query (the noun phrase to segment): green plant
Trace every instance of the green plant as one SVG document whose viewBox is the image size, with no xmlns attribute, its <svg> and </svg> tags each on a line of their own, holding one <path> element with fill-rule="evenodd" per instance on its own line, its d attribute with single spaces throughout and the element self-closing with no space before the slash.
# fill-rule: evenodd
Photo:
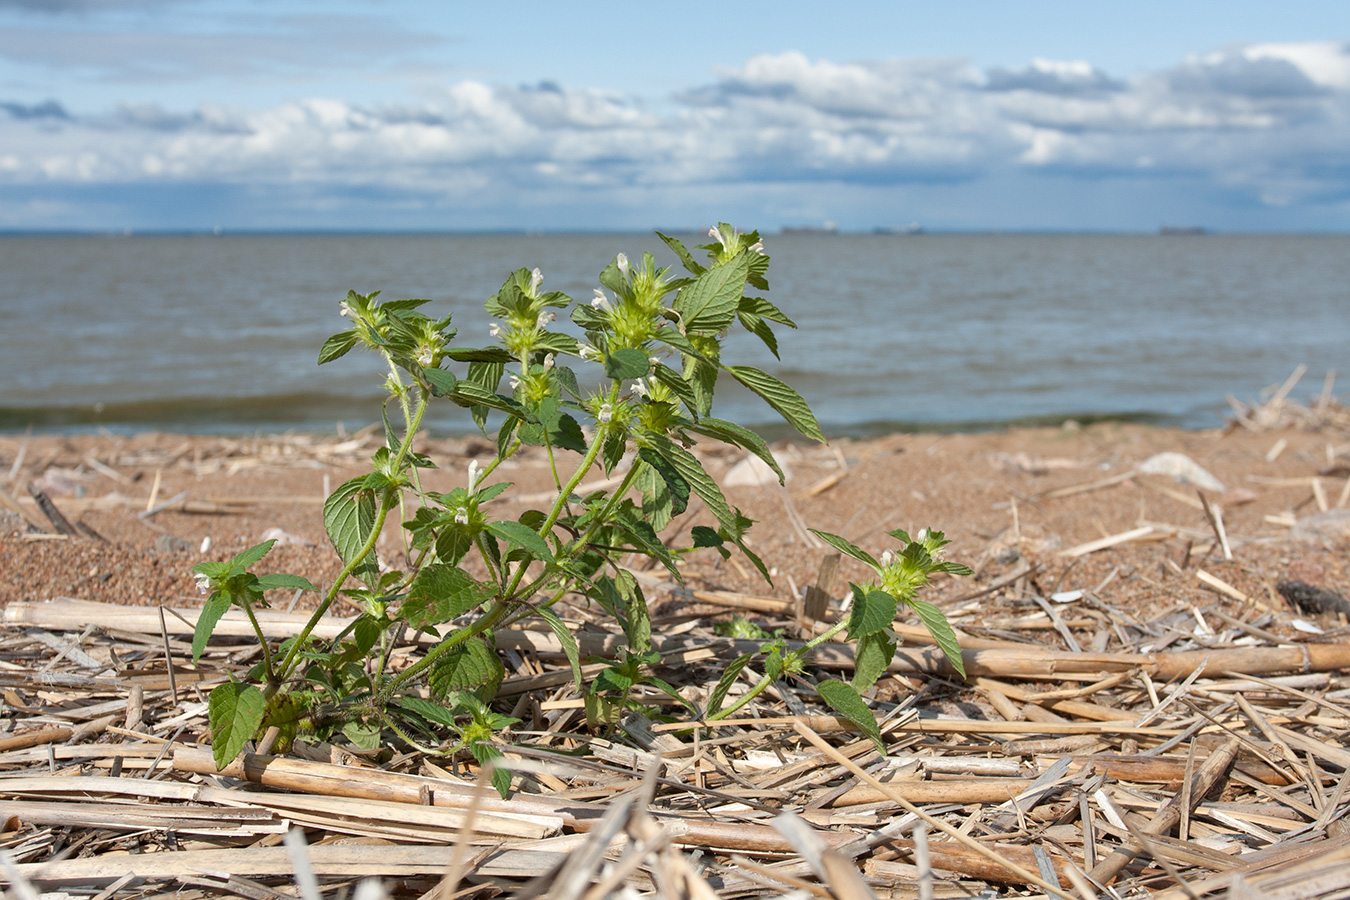
<svg viewBox="0 0 1350 900">
<path fill-rule="evenodd" d="M 747 290 L 767 291 L 768 258 L 756 233 L 742 234 L 724 224 L 712 230 L 702 263 L 680 241 L 657 233 L 682 262 L 687 274 L 675 276 L 646 253 L 636 265 L 620 253 L 604 269 L 589 305 L 543 289 L 540 271 L 516 270 L 486 303 L 494 345 L 456 347 L 449 317 L 434 320 L 420 311 L 428 300 L 384 300 L 351 292 L 340 306 L 351 327 L 324 342 L 318 362 L 326 364 L 361 346 L 386 360 L 385 444 L 372 457 L 371 472 L 339 485 L 323 506 L 324 525 L 344 565 L 299 633 L 270 651 L 254 613 L 272 589 L 317 589 L 298 576 L 250 574 L 272 545 L 260 544 L 229 560 L 194 566 L 207 600 L 193 640 L 195 660 L 221 615 L 232 605 L 244 609 L 265 648 L 260 661 L 243 679 L 215 687 L 208 712 L 217 765 L 225 765 L 261 730 L 275 726 L 283 751 L 301 730 L 323 737 L 340 732 L 358 747 L 376 748 L 387 732 L 416 748 L 448 728 L 456 737 L 443 752 L 466 748 L 483 762 L 497 752 L 491 742 L 511 721 L 488 707 L 505 673 L 492 644 L 492 631 L 535 616 L 559 638 L 581 688 L 580 658 L 575 638 L 551 608 L 567 593 L 580 593 L 614 617 L 628 642 L 586 692 L 590 721 L 612 725 L 631 704 L 632 689 L 642 683 L 679 696 L 651 671 L 661 658 L 653 648 L 646 598 L 619 558 L 632 552 L 655 559 L 678 581 L 677 557 L 700 549 L 739 550 L 768 579 L 766 565 L 744 543 L 751 521 L 732 505 L 689 448 L 702 437 L 750 451 L 783 476 L 766 443 L 749 429 L 710 415 L 718 376 L 726 374 L 762 398 L 803 436 L 824 440 L 815 417 L 799 393 L 758 368 L 722 361 L 723 339 L 731 326 L 749 330 L 777 356 L 773 324 L 796 327 L 775 305 Z M 851 616 L 805 646 L 789 652 L 782 640 L 768 643 L 764 677 L 731 707 L 721 707 L 732 681 L 724 676 L 704 717 L 716 720 L 741 707 L 781 674 L 800 672 L 806 653 L 845 629 L 858 644 L 859 666 L 853 683 L 825 682 L 820 694 L 831 706 L 875 735 L 876 725 L 859 695 L 884 670 L 897 645 L 889 626 L 901 602 L 915 609 L 958 669 L 961 661 L 951 629 L 936 608 L 913 597 L 933 571 L 966 571 L 941 559 L 942 534 L 903 535 L 903 551 L 878 561 L 841 538 L 821 532 L 819 536 L 877 571 L 877 583 L 856 587 Z M 428 406 L 435 399 L 462 406 L 485 433 L 490 414 L 500 413 L 495 456 L 483 469 L 471 462 L 465 485 L 443 493 L 423 489 L 420 473 L 436 464 L 412 448 Z M 558 493 L 553 504 L 506 519 L 493 514 L 511 484 L 490 480 L 499 466 L 527 445 L 544 448 Z M 686 510 L 692 497 L 700 498 L 717 524 L 694 526 L 688 546 L 669 550 L 657 534 Z M 311 632 L 341 592 L 364 610 L 340 636 L 326 643 Z M 407 568 L 391 571 L 376 552 L 377 541 L 395 510 L 401 522 Z M 390 664 L 399 638 L 409 628 L 430 634 L 437 642 L 416 661 L 402 668 Z M 593 469 L 613 475 L 629 459 L 614 490 L 577 491 Z M 551 328 L 559 311 L 568 309 L 585 340 Z M 727 672 L 733 679 L 750 660 L 742 659 Z"/>
</svg>

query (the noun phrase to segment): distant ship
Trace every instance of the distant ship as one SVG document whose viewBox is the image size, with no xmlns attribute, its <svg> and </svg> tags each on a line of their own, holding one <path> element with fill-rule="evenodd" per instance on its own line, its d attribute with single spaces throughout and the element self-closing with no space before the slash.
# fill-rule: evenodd
<svg viewBox="0 0 1350 900">
<path fill-rule="evenodd" d="M 874 229 L 874 234 L 885 235 L 916 235 L 926 233 L 924 228 L 919 222 L 913 222 L 907 225 L 893 226 L 880 226 Z"/>
<path fill-rule="evenodd" d="M 827 234 L 831 235 L 838 234 L 839 229 L 836 223 L 832 222 L 828 222 L 821 226 L 783 226 L 779 232 L 784 235 L 820 235 Z"/>
</svg>

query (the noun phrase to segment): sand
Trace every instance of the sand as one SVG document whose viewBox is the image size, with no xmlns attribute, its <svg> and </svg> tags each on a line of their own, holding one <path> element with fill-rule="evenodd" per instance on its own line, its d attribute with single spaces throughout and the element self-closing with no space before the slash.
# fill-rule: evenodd
<svg viewBox="0 0 1350 900">
<path fill-rule="evenodd" d="M 1176 605 L 1244 605 L 1199 575 L 1202 571 L 1263 608 L 1291 613 L 1275 586 L 1287 580 L 1350 594 L 1343 540 L 1291 540 L 1290 523 L 1328 507 L 1345 506 L 1348 438 L 1341 434 L 1291 429 L 1187 431 L 1112 422 L 1081 427 L 1069 422 L 1064 427 L 961 434 L 897 434 L 875 439 L 775 445 L 775 452 L 792 474 L 787 486 L 728 486 L 728 499 L 758 521 L 750 540 L 775 575 L 772 587 L 739 558 L 724 563 L 710 550 L 690 557 L 685 575 L 692 586 L 790 600 L 814 581 L 829 550 L 806 533 L 803 525 L 836 532 L 875 553 L 894 545 L 886 530 L 942 529 L 951 540 L 950 557 L 976 569 L 974 578 L 944 578 L 930 588 L 929 599 L 948 605 L 1032 565 L 1019 586 L 1039 596 L 1084 589 L 1119 609 L 1143 612 Z M 249 438 L 150 433 L 134 435 L 7 436 L 0 439 L 0 481 L 32 519 L 53 530 L 29 497 L 29 484 L 42 488 L 69 519 L 99 536 L 62 539 L 30 533 L 21 516 L 0 507 L 0 596 L 4 601 L 72 598 L 135 605 L 188 605 L 200 602 L 189 568 L 203 559 L 222 559 L 269 536 L 280 540 L 258 571 L 288 571 L 324 584 L 337 574 L 338 560 L 326 540 L 321 512 L 325 491 L 362 472 L 377 436 L 260 435 Z M 1221 514 L 1232 558 L 1227 560 L 1194 487 L 1167 476 L 1135 473 L 1141 463 L 1162 452 L 1183 454 L 1222 482 L 1225 490 L 1206 492 Z M 441 491 L 463 483 L 469 459 L 487 463 L 492 446 L 483 439 L 420 439 L 418 447 L 441 465 L 425 477 L 428 488 Z M 503 519 L 529 507 L 504 499 L 519 491 L 541 506 L 551 485 L 546 459 L 538 451 L 523 454 L 498 471 L 517 488 L 497 503 Z M 698 449 L 713 477 L 723 479 L 744 453 L 705 443 Z M 404 562 L 398 527 L 392 526 L 381 541 L 384 561 L 396 566 Z M 1136 539 L 1097 551 L 1068 555 L 1075 546 L 1133 531 Z M 865 570 L 846 559 L 830 592 L 840 597 Z M 713 521 L 697 502 L 673 530 Z M 653 598 L 670 613 L 689 603 L 659 592 Z M 697 606 L 711 616 L 735 612 Z M 1334 615 L 1320 627 L 1337 627 Z"/>
</svg>

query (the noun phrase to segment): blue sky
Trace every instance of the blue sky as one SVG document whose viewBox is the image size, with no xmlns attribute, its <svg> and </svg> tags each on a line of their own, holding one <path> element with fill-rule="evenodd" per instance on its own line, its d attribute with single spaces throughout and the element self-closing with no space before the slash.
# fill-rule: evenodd
<svg viewBox="0 0 1350 900">
<path fill-rule="evenodd" d="M 1343 2 L 1035 2 L 687 4 L 436 3 L 369 0 L 0 0 L 0 229 L 607 229 L 696 226 L 719 219 L 762 228 L 833 222 L 849 230 L 919 222 L 932 229 L 1089 229 L 1152 231 L 1163 223 L 1246 231 L 1350 229 L 1350 17 Z"/>
</svg>

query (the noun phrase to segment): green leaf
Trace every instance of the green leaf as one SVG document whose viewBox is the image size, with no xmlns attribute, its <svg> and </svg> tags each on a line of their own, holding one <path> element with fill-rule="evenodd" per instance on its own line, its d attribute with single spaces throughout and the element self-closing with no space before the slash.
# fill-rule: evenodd
<svg viewBox="0 0 1350 900">
<path fill-rule="evenodd" d="M 607 377 L 616 380 L 632 380 L 645 377 L 651 369 L 651 361 L 647 354 L 639 350 L 628 348 L 623 348 L 605 356 L 604 364 Z"/>
<path fill-rule="evenodd" d="M 446 698 L 457 691 L 469 691 L 490 686 L 489 695 L 494 694 L 504 675 L 504 668 L 495 653 L 481 636 L 473 636 L 448 651 L 433 664 L 427 684 L 436 696 Z"/>
<path fill-rule="evenodd" d="M 444 352 L 448 358 L 458 362 L 485 363 L 495 363 L 500 364 L 512 361 L 514 357 L 505 349 L 498 347 L 474 348 L 460 347 L 462 348 L 447 348 Z"/>
<path fill-rule="evenodd" d="M 382 730 L 379 723 L 375 721 L 361 722 L 351 721 L 344 724 L 341 730 L 343 734 L 351 743 L 354 748 L 365 751 L 373 751 L 379 747 Z"/>
<path fill-rule="evenodd" d="M 868 565 L 879 573 L 881 569 L 880 563 L 870 555 L 841 536 L 815 529 L 810 529 L 813 534 L 843 553 Z"/>
<path fill-rule="evenodd" d="M 356 344 L 359 338 L 355 331 L 349 330 L 331 336 L 325 340 L 319 355 L 318 364 L 322 365 L 341 357 L 351 350 Z"/>
<path fill-rule="evenodd" d="M 835 680 L 824 680 L 817 685 L 817 692 L 828 705 L 842 716 L 852 722 L 869 738 L 875 743 L 879 752 L 885 755 L 885 748 L 880 730 L 873 713 L 855 689 L 849 684 Z"/>
<path fill-rule="evenodd" d="M 690 284 L 679 291 L 672 306 L 681 317 L 684 334 L 715 334 L 731 324 L 742 296 L 749 271 L 749 253 L 741 252 L 730 260 L 702 273 Z"/>
<path fill-rule="evenodd" d="M 486 598 L 487 592 L 477 580 L 459 568 L 442 564 L 424 566 L 417 574 L 409 587 L 407 596 L 400 608 L 400 613 L 413 627 L 421 629 L 448 621 L 475 607 Z"/>
<path fill-rule="evenodd" d="M 897 612 L 897 599 L 885 591 L 875 590 L 864 593 L 858 586 L 852 585 L 854 597 L 849 619 L 848 628 L 849 635 L 854 641 L 891 627 Z"/>
<path fill-rule="evenodd" d="M 625 591 L 626 600 L 624 630 L 631 650 L 635 653 L 647 653 L 651 648 L 651 627 L 650 612 L 640 587 L 634 581 L 631 586 L 631 593 Z"/>
<path fill-rule="evenodd" d="M 748 654 L 739 657 L 727 666 L 710 695 L 707 708 L 707 715 L 713 715 L 721 709 L 728 692 L 744 668 L 752 660 L 752 655 Z"/>
<path fill-rule="evenodd" d="M 778 475 L 780 484 L 784 483 L 785 476 L 778 462 L 761 437 L 751 430 L 732 422 L 716 418 L 703 418 L 698 423 L 688 426 L 689 430 L 750 451 L 767 465 Z"/>
<path fill-rule="evenodd" d="M 516 521 L 506 521 L 489 523 L 485 526 L 486 530 L 510 544 L 522 547 L 536 557 L 549 562 L 553 561 L 553 555 L 545 540 L 532 529 Z"/>
<path fill-rule="evenodd" d="M 677 239 L 666 235 L 659 231 L 655 231 L 656 235 L 679 257 L 686 270 L 696 275 L 702 274 L 707 268 L 696 262 L 684 244 Z"/>
<path fill-rule="evenodd" d="M 954 631 L 943 612 L 931 602 L 911 598 L 907 603 L 914 611 L 953 667 L 965 678 L 966 674 L 961 650 Z"/>
<path fill-rule="evenodd" d="M 715 530 L 707 526 L 698 525 L 691 528 L 692 547 L 705 548 L 722 548 L 725 541 Z"/>
<path fill-rule="evenodd" d="M 423 374 L 432 389 L 434 395 L 444 397 L 453 395 L 459 383 L 459 379 L 449 370 L 434 368 L 424 370 Z"/>
<path fill-rule="evenodd" d="M 541 607 L 537 611 L 539 615 L 558 639 L 573 671 L 575 687 L 580 690 L 582 686 L 582 676 L 578 644 L 574 635 L 551 609 Z"/>
<path fill-rule="evenodd" d="M 506 397 L 471 381 L 461 379 L 457 383 L 452 393 L 447 395 L 459 405 L 473 407 L 480 406 L 504 412 L 516 418 L 528 421 L 528 415 L 520 404 L 512 398 Z"/>
<path fill-rule="evenodd" d="M 257 586 L 259 590 L 265 591 L 283 589 L 314 591 L 318 590 L 313 584 L 303 577 L 290 574 L 278 573 L 259 576 L 257 580 Z"/>
<path fill-rule="evenodd" d="M 356 557 L 368 539 L 374 527 L 377 513 L 376 502 L 373 492 L 365 490 L 365 477 L 357 477 L 344 482 L 326 499 L 323 511 L 324 522 L 329 538 L 344 563 L 350 564 Z M 378 577 L 378 571 L 373 550 L 352 574 L 372 585 L 372 580 Z"/>
<path fill-rule="evenodd" d="M 217 769 L 223 769 L 233 761 L 243 749 L 244 744 L 254 736 L 262 722 L 266 705 L 264 695 L 257 687 L 230 681 L 216 686 L 211 692 L 208 701 L 208 717 L 212 738 L 213 756 Z"/>
<path fill-rule="evenodd" d="M 736 517 L 717 484 L 708 474 L 694 455 L 664 435 L 648 432 L 645 436 L 645 443 L 660 456 L 665 459 L 703 501 L 721 524 L 730 528 L 736 528 Z"/>
<path fill-rule="evenodd" d="M 192 660 L 195 665 L 208 642 L 216 624 L 231 605 L 231 595 L 224 591 L 215 591 L 208 599 L 201 611 L 195 626 L 192 647 Z"/>
<path fill-rule="evenodd" d="M 796 329 L 798 327 L 795 322 L 784 314 L 772 303 L 764 298 L 753 296 L 747 296 L 742 298 L 738 308 L 740 312 L 748 314 Z"/>
<path fill-rule="evenodd" d="M 686 510 L 690 492 L 690 483 L 680 475 L 671 463 L 653 449 L 641 448 L 638 452 L 638 458 L 651 467 L 665 484 L 671 500 L 671 515 L 676 516 L 682 515 Z"/>
<path fill-rule="evenodd" d="M 762 398 L 793 427 L 803 435 L 823 443 L 825 438 L 814 415 L 805 401 L 796 391 L 781 381 L 756 368 L 748 366 L 729 366 L 725 369 L 739 382 Z"/>
<path fill-rule="evenodd" d="M 884 674 L 893 658 L 896 650 L 896 644 L 886 632 L 875 632 L 858 640 L 855 653 L 854 676 L 851 684 L 860 693 L 871 687 L 880 676 Z"/>
<path fill-rule="evenodd" d="M 664 529 L 673 517 L 673 502 L 670 490 L 665 480 L 650 465 L 639 465 L 633 487 L 642 493 L 641 513 L 643 520 L 650 524 L 654 531 Z"/>
<path fill-rule="evenodd" d="M 455 721 L 454 714 L 440 703 L 413 696 L 404 696 L 397 700 L 398 705 L 404 709 L 432 723 L 446 727 L 455 727 Z"/>
<path fill-rule="evenodd" d="M 229 575 L 231 576 L 243 573 L 250 566 L 254 565 L 267 555 L 275 543 L 275 539 L 271 539 L 253 546 L 235 555 L 229 562 Z"/>
<path fill-rule="evenodd" d="M 476 741 L 470 744 L 468 748 L 470 752 L 481 765 L 486 766 L 500 760 L 504 760 L 504 756 L 499 749 L 490 744 Z M 503 768 L 494 768 L 491 777 L 491 782 L 502 798 L 507 800 L 510 790 L 511 772 Z"/>
</svg>

